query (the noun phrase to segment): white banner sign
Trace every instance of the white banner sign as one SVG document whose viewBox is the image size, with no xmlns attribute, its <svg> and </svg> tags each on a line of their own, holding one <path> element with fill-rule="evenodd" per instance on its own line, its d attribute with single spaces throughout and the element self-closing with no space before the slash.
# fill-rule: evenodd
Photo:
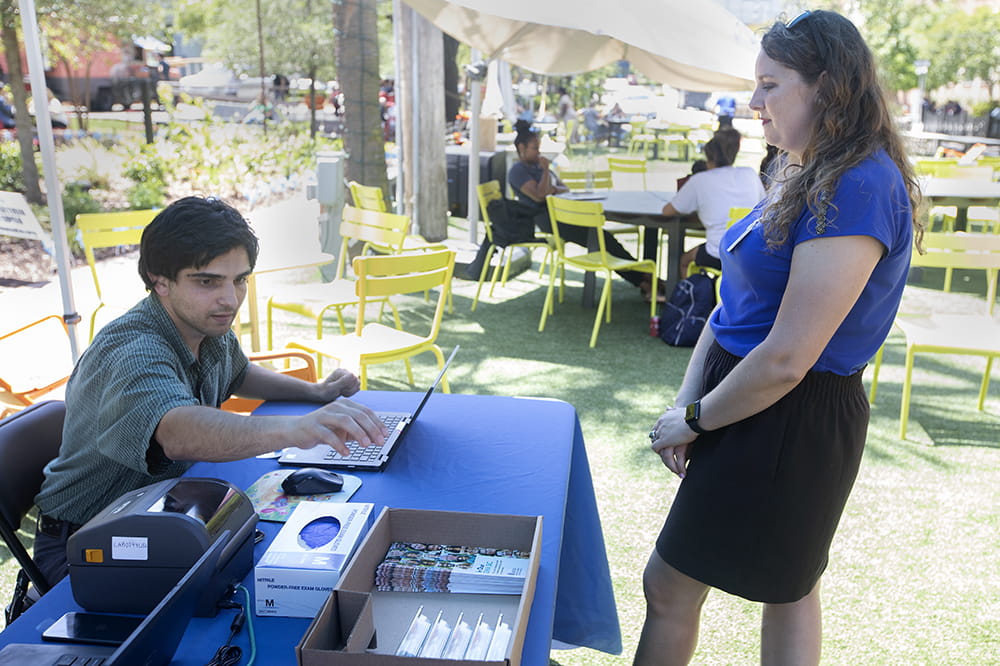
<svg viewBox="0 0 1000 666">
<path fill-rule="evenodd" d="M 46 245 L 51 245 L 51 238 L 42 228 L 23 195 L 19 193 L 9 192 L 0 192 L 0 236 L 10 236 L 42 241 Z"/>
</svg>

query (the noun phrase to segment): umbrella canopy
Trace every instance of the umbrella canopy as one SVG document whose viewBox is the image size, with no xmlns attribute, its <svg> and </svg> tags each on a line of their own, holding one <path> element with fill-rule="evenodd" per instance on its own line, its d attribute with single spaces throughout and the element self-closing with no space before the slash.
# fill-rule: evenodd
<svg viewBox="0 0 1000 666">
<path fill-rule="evenodd" d="M 758 42 L 752 31 L 730 12 L 710 0 L 631 0 L 583 9 L 578 0 L 433 0 L 404 0 L 443 31 L 481 51 L 489 59 L 496 58 L 542 74 L 564 75 L 590 71 L 624 59 L 649 78 L 680 89 L 697 91 L 752 89 Z"/>
</svg>

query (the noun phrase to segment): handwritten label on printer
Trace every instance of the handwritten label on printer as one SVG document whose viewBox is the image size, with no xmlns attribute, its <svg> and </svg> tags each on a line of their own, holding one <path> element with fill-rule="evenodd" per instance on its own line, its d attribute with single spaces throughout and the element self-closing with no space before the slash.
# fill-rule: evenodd
<svg viewBox="0 0 1000 666">
<path fill-rule="evenodd" d="M 122 536 L 112 536 L 112 560 L 139 560 L 143 561 L 148 560 L 148 537 Z"/>
</svg>

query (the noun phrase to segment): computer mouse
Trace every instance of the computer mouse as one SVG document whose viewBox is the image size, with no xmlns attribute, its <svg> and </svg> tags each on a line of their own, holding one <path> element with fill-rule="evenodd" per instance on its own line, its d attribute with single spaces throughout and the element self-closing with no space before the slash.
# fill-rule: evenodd
<svg viewBox="0 0 1000 666">
<path fill-rule="evenodd" d="M 343 477 L 335 472 L 318 468 L 307 467 L 295 471 L 286 477 L 282 483 L 282 491 L 288 495 L 307 495 L 339 492 L 343 486 Z"/>
</svg>

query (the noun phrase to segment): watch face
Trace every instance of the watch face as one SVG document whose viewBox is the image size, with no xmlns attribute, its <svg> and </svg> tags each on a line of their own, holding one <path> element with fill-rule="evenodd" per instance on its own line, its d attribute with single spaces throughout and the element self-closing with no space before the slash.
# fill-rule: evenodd
<svg viewBox="0 0 1000 666">
<path fill-rule="evenodd" d="M 686 407 L 685 420 L 688 421 L 696 420 L 700 418 L 700 401 L 695 402 L 687 405 Z"/>
</svg>

